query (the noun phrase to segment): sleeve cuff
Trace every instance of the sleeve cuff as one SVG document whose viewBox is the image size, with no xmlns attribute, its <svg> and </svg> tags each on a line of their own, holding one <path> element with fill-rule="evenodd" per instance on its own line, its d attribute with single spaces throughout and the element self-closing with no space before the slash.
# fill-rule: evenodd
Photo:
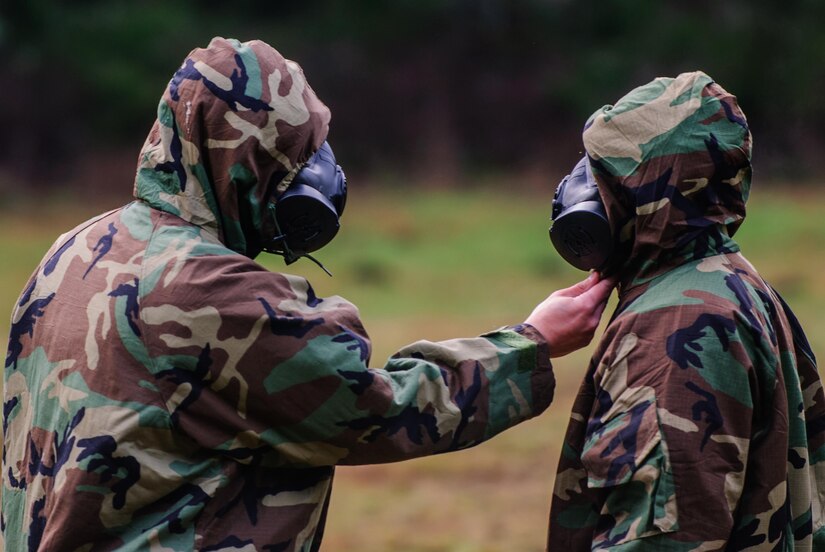
<svg viewBox="0 0 825 552">
<path fill-rule="evenodd" d="M 532 341 L 535 346 L 535 357 L 530 359 L 531 369 L 530 383 L 532 398 L 532 409 L 534 417 L 544 411 L 551 403 L 554 395 L 555 379 L 552 364 L 550 358 L 550 349 L 548 343 L 537 329 L 530 325 L 525 323 L 516 325 L 503 327 L 493 333 L 497 333 L 496 338 L 505 342 L 509 340 L 505 337 L 510 331 L 510 339 L 516 339 L 522 342 L 520 346 L 524 347 L 523 338 Z M 517 343 L 511 343 L 511 345 L 518 347 Z M 519 336 L 517 339 L 513 333 Z"/>
</svg>

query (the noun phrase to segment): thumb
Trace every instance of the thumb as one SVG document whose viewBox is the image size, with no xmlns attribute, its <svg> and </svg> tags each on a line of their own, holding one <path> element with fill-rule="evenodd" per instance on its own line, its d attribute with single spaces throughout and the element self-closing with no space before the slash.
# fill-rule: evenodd
<svg viewBox="0 0 825 552">
<path fill-rule="evenodd" d="M 605 303 L 613 290 L 617 283 L 616 278 L 609 278 L 607 279 L 602 279 L 581 293 L 579 297 L 582 299 L 589 301 L 596 305 Z"/>
<path fill-rule="evenodd" d="M 599 277 L 598 273 L 594 271 L 589 274 L 587 278 L 569 287 L 558 290 L 553 294 L 557 296 L 568 297 L 576 297 L 590 290 L 599 281 Z"/>
</svg>

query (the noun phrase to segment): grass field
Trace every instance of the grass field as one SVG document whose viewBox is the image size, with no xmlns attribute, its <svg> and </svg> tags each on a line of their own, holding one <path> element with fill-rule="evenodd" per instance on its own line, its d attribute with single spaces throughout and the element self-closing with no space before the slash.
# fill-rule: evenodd
<svg viewBox="0 0 825 552">
<path fill-rule="evenodd" d="M 560 261 L 546 238 L 550 197 L 485 191 L 368 192 L 351 194 L 340 235 L 331 247 L 317 255 L 336 277 L 330 278 L 310 262 L 300 261 L 288 270 L 309 277 L 319 295 L 341 294 L 358 305 L 374 344 L 373 365 L 377 367 L 397 348 L 417 339 L 435 340 L 474 335 L 505 324 L 520 322 L 542 298 L 558 287 L 570 285 L 582 275 Z M 555 362 L 558 384 L 555 402 L 545 414 L 469 451 L 397 464 L 339 469 L 323 550 L 371 552 L 490 551 L 517 552 L 543 550 L 553 475 L 569 409 L 588 358 L 590 348 Z M 825 194 L 802 193 L 791 196 L 757 190 L 749 206 L 749 215 L 737 238 L 747 256 L 792 305 L 807 331 L 816 354 L 825 355 Z M 0 311 L 8 313 L 34 266 L 57 235 L 106 207 L 52 202 L 6 207 L 0 215 Z M 284 269 L 279 258 L 258 259 L 275 271 Z M 0 331 L 8 333 L 8 314 L 4 314 Z"/>
</svg>

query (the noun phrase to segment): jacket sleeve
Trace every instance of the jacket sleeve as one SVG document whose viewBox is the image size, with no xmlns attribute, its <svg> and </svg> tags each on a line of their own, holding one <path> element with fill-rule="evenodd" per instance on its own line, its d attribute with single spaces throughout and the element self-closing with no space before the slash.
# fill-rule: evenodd
<svg viewBox="0 0 825 552">
<path fill-rule="evenodd" d="M 354 306 L 340 297 L 318 298 L 305 279 L 253 269 L 230 258 L 210 261 L 209 270 L 184 267 L 176 279 L 186 285 L 156 286 L 143 300 L 140 317 L 149 358 L 148 364 L 175 426 L 201 446 L 246 462 L 302 466 L 390 462 L 472 446 L 521 421 L 542 412 L 551 402 L 554 384 L 547 345 L 535 329 L 526 325 L 506 328 L 472 339 L 415 343 L 395 353 L 381 370 L 369 368 L 370 343 Z"/>
<path fill-rule="evenodd" d="M 596 493 L 600 510 L 594 521 L 592 550 L 651 551 L 668 550 L 690 545 L 710 550 L 724 549 L 731 539 L 739 546 L 767 530 L 768 520 L 746 517 L 751 526 L 736 527 L 735 515 L 748 500 L 743 494 L 746 467 L 753 452 L 752 436 L 769 431 L 784 431 L 783 415 L 764 405 L 774 404 L 777 360 L 761 338 L 756 339 L 749 321 L 738 315 L 696 311 L 683 307 L 682 313 L 658 312 L 630 316 L 609 328 L 603 353 L 595 364 L 592 379 L 595 399 L 589 412 L 580 457 L 588 488 Z M 780 450 L 759 450 L 756 454 L 776 456 L 776 469 L 785 469 L 784 446 Z"/>
</svg>

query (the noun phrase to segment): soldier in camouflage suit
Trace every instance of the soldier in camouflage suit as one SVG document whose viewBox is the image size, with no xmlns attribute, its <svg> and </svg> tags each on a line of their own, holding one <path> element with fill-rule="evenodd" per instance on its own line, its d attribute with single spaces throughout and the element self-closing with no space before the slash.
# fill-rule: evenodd
<svg viewBox="0 0 825 552">
<path fill-rule="evenodd" d="M 796 318 L 741 253 L 732 237 L 744 219 L 751 178 L 751 134 L 735 98 L 702 72 L 657 79 L 596 112 L 585 125 L 582 140 L 612 227 L 618 229 L 619 255 L 611 269 L 619 273 L 619 304 L 596 351 L 574 406 L 555 482 L 548 547 L 551 552 L 576 552 L 585 550 L 710 552 L 718 550 L 825 551 L 825 400 L 814 357 Z"/>
<path fill-rule="evenodd" d="M 171 80 L 160 103 L 157 120 L 140 154 L 135 185 L 136 201 L 84 223 L 59 238 L 30 279 L 14 310 L 5 369 L 2 530 L 7 550 L 236 550 L 307 551 L 319 549 L 335 465 L 387 462 L 470 447 L 544 410 L 552 399 L 554 380 L 549 358 L 585 344 L 591 339 L 611 286 L 594 278 L 549 297 L 521 325 L 503 328 L 478 338 L 413 344 L 396 353 L 382 369 L 369 369 L 370 344 L 355 307 L 339 297 L 319 298 L 305 279 L 266 271 L 252 260 L 274 231 L 267 204 L 279 195 L 326 138 L 330 113 L 307 84 L 300 67 L 260 41 L 244 42 L 215 38 L 206 49 L 194 49 Z"/>
</svg>

